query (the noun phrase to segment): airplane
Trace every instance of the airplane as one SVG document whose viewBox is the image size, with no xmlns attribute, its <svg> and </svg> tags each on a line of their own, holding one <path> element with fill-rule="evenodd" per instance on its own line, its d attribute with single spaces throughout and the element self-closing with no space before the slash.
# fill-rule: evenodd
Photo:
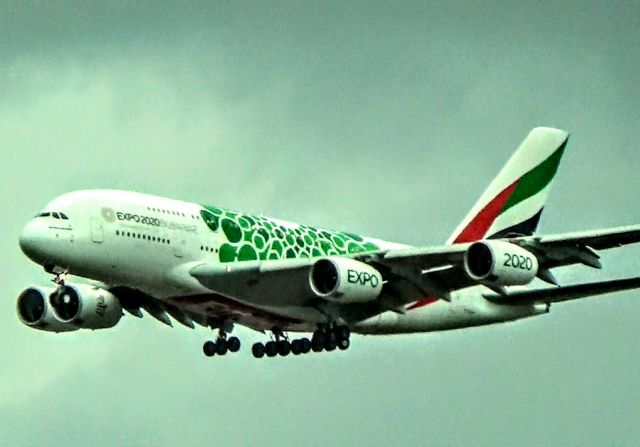
<svg viewBox="0 0 640 447">
<path fill-rule="evenodd" d="M 54 286 L 28 286 L 17 297 L 17 311 L 20 321 L 31 328 L 54 332 L 113 328 L 125 313 L 141 318 L 144 312 L 170 327 L 174 320 L 192 329 L 197 324 L 217 332 L 217 338 L 204 342 L 203 353 L 210 358 L 240 351 L 240 338 L 231 335 L 236 324 L 258 331 L 270 337 L 251 346 L 255 358 L 295 355 L 349 349 L 351 333 L 370 335 L 400 334 L 450 330 L 512 321 L 547 314 L 555 303 L 640 287 L 640 277 L 567 285 L 560 285 L 551 270 L 577 264 L 597 269 L 602 267 L 598 251 L 640 242 L 640 225 L 549 235 L 535 233 L 569 136 L 566 131 L 538 126 L 531 131 L 444 245 L 417 247 L 220 208 L 134 192 L 113 190 L 84 190 L 67 193 L 52 200 L 37 216 L 28 222 L 20 234 L 19 243 L 23 253 L 53 276 Z M 312 334 L 292 338 L 291 334 Z"/>
</svg>

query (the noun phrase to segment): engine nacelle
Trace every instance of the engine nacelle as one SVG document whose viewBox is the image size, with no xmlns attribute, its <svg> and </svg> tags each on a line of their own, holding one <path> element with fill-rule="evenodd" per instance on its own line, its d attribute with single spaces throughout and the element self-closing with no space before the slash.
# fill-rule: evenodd
<svg viewBox="0 0 640 447">
<path fill-rule="evenodd" d="M 367 264 L 348 258 L 332 257 L 318 260 L 311 269 L 309 278 L 311 290 L 319 297 L 331 301 L 345 303 L 364 302 L 374 300 L 380 295 L 383 283 L 382 276 L 377 270 Z"/>
<path fill-rule="evenodd" d="M 49 300 L 54 314 L 61 322 L 72 324 L 81 328 L 92 329 L 98 329 L 111 328 L 118 323 L 123 314 L 122 308 L 117 298 L 109 292 L 101 288 L 85 284 L 73 284 L 65 286 L 61 293 L 52 295 Z"/>
<path fill-rule="evenodd" d="M 537 276 L 539 265 L 537 257 L 526 249 L 514 244 L 502 241 L 483 240 L 472 244 L 464 255 L 464 267 L 470 278 L 484 284 L 499 286 L 525 285 L 530 283 Z"/>
<path fill-rule="evenodd" d="M 17 305 L 18 315 L 23 323 L 34 328 L 55 332 L 73 331 L 81 328 L 94 330 L 114 327 L 123 315 L 122 308 L 117 298 L 109 292 L 100 288 L 83 284 L 67 284 L 60 290 L 51 288 L 33 287 L 28 288 L 19 295 Z"/>
</svg>

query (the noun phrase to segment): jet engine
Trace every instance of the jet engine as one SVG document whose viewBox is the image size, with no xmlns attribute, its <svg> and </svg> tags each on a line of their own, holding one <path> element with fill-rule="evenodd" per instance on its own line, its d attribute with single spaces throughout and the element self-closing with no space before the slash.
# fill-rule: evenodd
<svg viewBox="0 0 640 447">
<path fill-rule="evenodd" d="M 502 241 L 483 240 L 472 244 L 464 255 L 464 267 L 470 278 L 484 284 L 499 286 L 526 285 L 534 279 L 538 272 L 539 264 L 536 255 L 517 245 Z"/>
<path fill-rule="evenodd" d="M 42 287 L 29 287 L 19 295 L 17 302 L 17 310 L 20 320 L 25 324 L 34 328 L 54 332 L 65 332 L 80 329 L 98 329 L 111 328 L 118 323 L 123 313 L 119 302 L 115 296 L 104 289 L 84 284 L 69 284 L 57 289 Z"/>
<path fill-rule="evenodd" d="M 311 289 L 316 296 L 331 301 L 343 303 L 365 302 L 376 299 L 381 293 L 383 282 L 382 275 L 375 269 L 367 264 L 348 258 L 332 257 L 318 260 L 310 270 L 309 280 Z"/>
</svg>

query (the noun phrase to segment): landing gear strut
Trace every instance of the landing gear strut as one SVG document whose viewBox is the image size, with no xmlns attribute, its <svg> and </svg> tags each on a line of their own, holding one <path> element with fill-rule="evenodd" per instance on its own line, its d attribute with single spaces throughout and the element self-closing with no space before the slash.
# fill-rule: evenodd
<svg viewBox="0 0 640 447">
<path fill-rule="evenodd" d="M 66 278 L 68 274 L 68 270 L 58 270 L 58 268 L 53 268 L 50 273 L 54 273 L 54 279 L 52 280 L 54 283 L 60 287 L 64 287 Z"/>
</svg>

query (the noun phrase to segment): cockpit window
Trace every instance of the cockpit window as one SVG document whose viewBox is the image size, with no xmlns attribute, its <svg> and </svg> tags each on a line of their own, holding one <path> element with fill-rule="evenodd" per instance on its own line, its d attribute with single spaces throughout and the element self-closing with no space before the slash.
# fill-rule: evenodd
<svg viewBox="0 0 640 447">
<path fill-rule="evenodd" d="M 36 216 L 37 218 L 44 217 L 52 217 L 56 219 L 67 220 L 69 219 L 67 215 L 61 212 L 42 212 Z"/>
</svg>

